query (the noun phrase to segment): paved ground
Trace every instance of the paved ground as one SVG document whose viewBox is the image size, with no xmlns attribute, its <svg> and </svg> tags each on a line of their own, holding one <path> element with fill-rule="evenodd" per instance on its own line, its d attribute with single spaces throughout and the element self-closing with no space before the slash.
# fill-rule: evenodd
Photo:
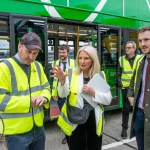
<svg viewBox="0 0 150 150">
<path fill-rule="evenodd" d="M 122 140 L 120 136 L 121 130 L 121 110 L 117 110 L 113 111 L 105 112 L 105 125 L 103 137 L 103 150 L 136 150 L 137 148 L 136 144 L 135 139 L 131 139 L 129 142 L 129 139 L 126 140 Z M 68 150 L 67 144 L 64 145 L 62 144 L 61 143 L 63 136 L 63 135 L 56 123 L 56 120 L 53 120 L 55 121 L 45 123 L 46 135 L 46 150 Z M 2 143 L 0 143 L 0 150 L 6 150 L 6 149 Z"/>
<path fill-rule="evenodd" d="M 121 110 L 114 110 L 116 111 L 109 112 L 105 112 L 105 125 L 103 137 L 103 150 L 136 150 L 137 148 L 136 144 L 135 139 L 132 139 L 130 142 L 129 139 L 123 140 L 122 139 L 120 136 L 121 130 Z M 50 123 L 50 122 L 45 123 L 46 134 L 47 138 L 46 143 L 46 150 L 68 150 L 68 148 L 66 144 L 65 145 L 61 144 L 62 138 L 63 137 L 62 133 L 59 128 L 56 124 L 56 121 L 54 121 Z"/>
</svg>

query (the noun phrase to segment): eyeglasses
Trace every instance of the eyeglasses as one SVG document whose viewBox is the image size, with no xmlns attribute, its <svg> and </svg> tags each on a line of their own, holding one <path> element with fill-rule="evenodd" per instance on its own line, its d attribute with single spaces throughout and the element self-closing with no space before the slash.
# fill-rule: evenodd
<svg viewBox="0 0 150 150">
<path fill-rule="evenodd" d="M 132 49 L 134 47 L 126 47 L 126 49 Z"/>
</svg>

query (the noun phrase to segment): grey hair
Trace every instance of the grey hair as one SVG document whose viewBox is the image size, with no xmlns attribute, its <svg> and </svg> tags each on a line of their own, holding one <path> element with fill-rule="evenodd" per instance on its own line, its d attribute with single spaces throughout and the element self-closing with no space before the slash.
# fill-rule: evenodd
<svg viewBox="0 0 150 150">
<path fill-rule="evenodd" d="M 136 43 L 133 41 L 129 41 L 125 44 L 128 44 L 130 43 L 134 46 L 132 47 L 136 49 Z"/>
</svg>

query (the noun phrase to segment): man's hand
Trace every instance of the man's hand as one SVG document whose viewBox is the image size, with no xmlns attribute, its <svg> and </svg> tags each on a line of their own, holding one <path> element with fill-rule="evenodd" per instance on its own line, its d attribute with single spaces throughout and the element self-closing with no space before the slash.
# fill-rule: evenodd
<svg viewBox="0 0 150 150">
<path fill-rule="evenodd" d="M 42 96 L 35 96 L 37 97 L 33 97 L 31 101 L 31 107 L 33 108 L 41 106 L 45 104 L 46 102 L 47 104 L 47 98 L 46 98 Z"/>
<path fill-rule="evenodd" d="M 130 101 L 131 106 L 134 106 L 134 97 L 128 97 L 129 103 Z"/>
</svg>

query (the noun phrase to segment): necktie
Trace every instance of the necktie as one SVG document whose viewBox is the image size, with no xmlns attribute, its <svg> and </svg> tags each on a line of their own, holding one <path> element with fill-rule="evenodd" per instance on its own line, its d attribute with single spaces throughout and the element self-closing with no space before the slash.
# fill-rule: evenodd
<svg viewBox="0 0 150 150">
<path fill-rule="evenodd" d="M 144 91 L 143 104 L 143 108 L 145 108 L 146 100 L 147 86 L 148 80 L 148 76 L 150 73 L 150 58 L 148 58 L 147 61 L 148 62 L 145 74 L 145 84 Z"/>
<path fill-rule="evenodd" d="M 63 71 L 67 70 L 66 69 L 66 63 L 68 62 L 62 62 L 63 66 Z"/>
</svg>

